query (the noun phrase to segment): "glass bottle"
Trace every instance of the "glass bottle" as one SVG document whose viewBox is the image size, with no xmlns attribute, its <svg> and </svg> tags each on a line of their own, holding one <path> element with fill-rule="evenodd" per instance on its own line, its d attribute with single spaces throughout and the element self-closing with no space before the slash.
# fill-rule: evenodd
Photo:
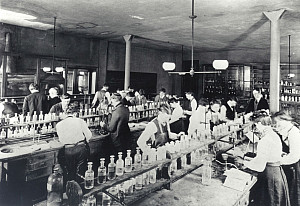
<svg viewBox="0 0 300 206">
<path fill-rule="evenodd" d="M 135 181 L 136 179 L 135 189 L 137 190 L 141 190 L 143 185 L 143 175 L 142 174 L 137 176 L 136 175 Z"/>
<path fill-rule="evenodd" d="M 47 131 L 47 127 L 45 123 L 44 123 L 42 127 L 42 134 L 46 134 L 48 130 Z"/>
<path fill-rule="evenodd" d="M 85 189 L 92 189 L 94 186 L 94 171 L 92 169 L 92 164 L 93 164 L 92 162 L 88 162 L 88 169 L 85 173 L 85 177 L 84 184 Z"/>
<path fill-rule="evenodd" d="M 97 180 L 98 184 L 105 183 L 106 181 L 106 176 L 107 174 L 105 164 L 105 158 L 100 158 L 100 166 L 98 168 L 98 178 Z"/>
<path fill-rule="evenodd" d="M 116 175 L 116 164 L 114 162 L 114 155 L 111 155 L 110 158 L 110 163 L 108 165 L 108 180 L 112 180 L 115 179 Z"/>
<path fill-rule="evenodd" d="M 124 173 L 124 160 L 122 158 L 122 152 L 118 152 L 118 160 L 116 162 L 116 175 L 118 176 L 122 176 Z"/>
<path fill-rule="evenodd" d="M 132 171 L 132 161 L 131 154 L 131 150 L 127 150 L 127 157 L 125 159 L 125 173 L 128 173 Z"/>
<path fill-rule="evenodd" d="M 138 146 L 136 149 L 136 153 L 134 157 L 134 168 L 137 169 L 141 168 L 142 160 L 141 162 L 142 158 L 140 152 L 140 150 Z"/>
<path fill-rule="evenodd" d="M 39 121 L 43 121 L 44 119 L 43 111 L 40 111 L 40 113 L 38 119 Z"/>
<path fill-rule="evenodd" d="M 153 169 L 149 171 L 149 180 L 150 184 L 152 184 L 156 183 L 156 169 Z"/>
<path fill-rule="evenodd" d="M 27 112 L 27 115 L 25 119 L 26 119 L 26 123 L 30 122 L 30 114 L 31 113 Z"/>
<path fill-rule="evenodd" d="M 63 199 L 63 177 L 62 172 L 59 165 L 56 165 L 53 170 L 53 173 L 48 177 L 47 186 L 47 193 L 48 191 L 47 198 L 47 205 L 62 205 Z"/>
<path fill-rule="evenodd" d="M 94 195 L 90 195 L 87 200 L 87 206 L 96 206 L 96 197 L 95 199 Z"/>
<path fill-rule="evenodd" d="M 6 133 L 5 129 L 1 129 L 1 133 L 0 136 L 1 138 L 0 139 L 5 139 L 6 137 Z"/>
<path fill-rule="evenodd" d="M 204 161 L 203 159 L 202 175 L 202 184 L 207 185 L 209 185 L 211 182 L 212 169 L 211 168 L 212 163 L 209 157 L 210 156 L 205 156 Z"/>
<path fill-rule="evenodd" d="M 35 110 L 34 113 L 32 117 L 32 121 L 35 122 L 37 121 L 37 112 Z"/>
<path fill-rule="evenodd" d="M 110 206 L 111 204 L 111 197 L 106 194 L 103 192 L 102 195 L 102 206 Z"/>
</svg>

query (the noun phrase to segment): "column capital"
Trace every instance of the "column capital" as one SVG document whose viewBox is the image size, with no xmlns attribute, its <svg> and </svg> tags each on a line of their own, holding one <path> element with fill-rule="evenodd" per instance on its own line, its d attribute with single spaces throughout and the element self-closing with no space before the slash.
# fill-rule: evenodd
<svg viewBox="0 0 300 206">
<path fill-rule="evenodd" d="M 263 13 L 271 22 L 278 21 L 281 17 L 282 15 L 285 11 L 285 9 L 279 9 L 279 10 L 264 12 Z"/>
<path fill-rule="evenodd" d="M 126 43 L 132 41 L 132 40 L 134 36 L 132 35 L 124 35 L 123 37 L 126 42 Z"/>
</svg>

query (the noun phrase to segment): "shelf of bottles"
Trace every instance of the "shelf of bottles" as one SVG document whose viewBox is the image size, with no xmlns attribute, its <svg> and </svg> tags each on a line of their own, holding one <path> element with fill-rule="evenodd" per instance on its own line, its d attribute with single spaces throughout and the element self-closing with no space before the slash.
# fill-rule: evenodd
<svg viewBox="0 0 300 206">
<path fill-rule="evenodd" d="M 167 104 L 165 103 L 161 103 L 159 104 L 155 102 L 148 102 L 148 103 L 140 105 L 132 106 L 128 106 L 130 112 L 129 121 L 132 122 L 136 122 L 144 120 L 148 120 L 156 116 L 157 116 L 157 108 L 158 108 L 160 104 Z"/>
<path fill-rule="evenodd" d="M 199 167 L 204 166 L 202 170 L 202 180 L 203 184 L 209 184 L 211 176 L 209 170 L 211 165 L 212 159 L 214 159 L 218 152 L 223 152 L 230 149 L 235 145 L 243 141 L 243 132 L 250 131 L 251 124 L 244 124 L 242 115 L 233 126 L 225 123 L 214 127 L 213 131 L 207 129 L 196 132 L 192 135 L 181 135 L 179 139 L 166 144 L 156 149 L 148 145 L 147 153 L 141 154 L 139 147 L 132 160 L 130 149 L 127 152 L 127 156 L 124 161 L 120 152 L 116 163 L 113 154 L 110 158 L 110 163 L 105 167 L 104 159 L 100 159 L 100 165 L 96 177 L 90 166 L 85 175 L 84 180 L 84 196 L 83 200 L 92 199 L 98 202 L 102 202 L 102 205 L 112 205 L 114 202 L 123 205 L 129 205 L 142 198 L 152 192 L 164 187 L 169 189 L 170 183 L 174 182 Z M 208 147 L 224 138 L 229 140 L 219 143 L 214 147 Z"/>
</svg>

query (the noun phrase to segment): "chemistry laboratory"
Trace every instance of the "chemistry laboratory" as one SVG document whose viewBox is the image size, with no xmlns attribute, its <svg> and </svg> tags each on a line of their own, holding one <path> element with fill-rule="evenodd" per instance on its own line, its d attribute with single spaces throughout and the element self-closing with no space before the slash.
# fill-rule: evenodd
<svg viewBox="0 0 300 206">
<path fill-rule="evenodd" d="M 142 0 L 120 1 L 111 0 L 91 1 L 82 0 L 22 1 L 2 0 L 0 6 L 0 206 L 267 206 L 300 206 L 300 71 L 300 23 L 299 19 L 300 3 L 294 0 L 229 1 L 185 0 Z"/>
</svg>

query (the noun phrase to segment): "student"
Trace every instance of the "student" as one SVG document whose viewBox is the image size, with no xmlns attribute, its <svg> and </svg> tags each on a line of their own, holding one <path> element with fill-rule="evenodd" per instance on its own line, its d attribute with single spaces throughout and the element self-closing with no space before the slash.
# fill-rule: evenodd
<svg viewBox="0 0 300 206">
<path fill-rule="evenodd" d="M 221 107 L 220 109 L 221 117 L 222 121 L 233 121 L 235 118 L 237 114 L 236 113 L 236 109 L 237 101 L 235 97 L 228 97 L 224 103 Z"/>
<path fill-rule="evenodd" d="M 300 148 L 300 130 L 294 125 L 292 117 L 283 111 L 279 111 L 272 116 L 274 121 L 276 124 L 276 131 L 281 135 L 284 148 L 285 148 L 285 153 L 280 160 L 280 164 L 286 167 L 285 170 L 289 184 L 290 194 L 291 205 L 296 206 L 300 206 Z"/>
<path fill-rule="evenodd" d="M 59 114 L 65 112 L 69 105 L 71 100 L 70 96 L 67 92 L 66 94 L 63 94 L 60 98 L 61 100 L 62 101 L 56 104 L 51 107 L 49 113 L 55 113 L 57 117 L 58 116 L 61 115 Z"/>
<path fill-rule="evenodd" d="M 142 151 L 147 153 L 148 148 L 147 143 L 151 143 L 151 147 L 156 148 L 164 145 L 171 140 L 177 139 L 178 135 L 174 133 L 173 134 L 170 130 L 169 120 L 171 116 L 171 112 L 169 108 L 165 105 L 161 105 L 158 109 L 158 116 L 150 122 L 147 125 L 145 129 L 140 136 L 137 141 L 137 144 Z"/>
<path fill-rule="evenodd" d="M 208 115 L 207 114 L 209 106 L 209 103 L 207 99 L 203 98 L 201 98 L 198 102 L 198 106 L 196 111 L 194 112 L 190 118 L 189 122 L 188 133 L 190 135 L 194 134 L 197 130 L 202 131 L 208 128 L 209 130 L 209 123 L 210 119 Z"/>
<path fill-rule="evenodd" d="M 44 113 L 48 112 L 47 111 L 48 106 L 47 105 L 47 99 L 46 95 L 39 92 L 39 88 L 37 84 L 33 84 L 33 83 L 29 85 L 29 91 L 32 93 L 24 98 L 23 109 L 23 115 L 27 115 L 28 111 L 29 112 L 30 116 L 33 116 L 35 110 L 37 115 L 39 115 L 41 111 Z"/>
<path fill-rule="evenodd" d="M 256 132 L 260 135 L 260 139 L 257 145 L 257 153 L 255 158 L 250 161 L 244 161 L 244 166 L 254 171 L 258 172 L 258 180 L 256 184 L 258 184 L 257 189 L 259 189 L 256 196 L 260 196 L 257 200 L 258 205 L 266 206 L 273 205 L 290 206 L 290 202 L 287 183 L 286 177 L 282 168 L 280 164 L 281 160 L 282 148 L 282 144 L 280 138 L 273 130 L 271 126 L 273 121 L 266 111 L 262 111 L 254 115 L 252 119 L 254 123 Z"/>
<path fill-rule="evenodd" d="M 75 105 L 71 104 L 66 108 L 65 113 L 63 117 L 63 120 L 56 124 L 56 129 L 59 140 L 64 146 L 64 157 L 63 161 L 60 157 L 61 164 L 66 166 L 68 180 L 75 180 L 78 182 L 82 182 L 80 176 L 84 176 L 84 174 L 87 168 L 87 160 L 89 156 L 89 149 L 88 142 L 91 138 L 92 134 L 84 120 L 76 117 L 78 113 L 78 109 Z"/>
<path fill-rule="evenodd" d="M 186 116 L 183 114 L 183 110 L 178 99 L 174 98 L 172 98 L 169 100 L 169 104 L 172 109 L 173 109 L 170 119 L 169 123 L 170 125 L 170 130 L 175 133 L 180 133 L 178 132 L 184 131 L 184 122 L 182 118 Z"/>
<path fill-rule="evenodd" d="M 168 99 L 166 95 L 166 90 L 165 88 L 161 88 L 161 90 L 160 90 L 158 95 L 156 96 L 154 101 L 161 104 L 164 103 L 165 103 L 169 100 Z"/>
<path fill-rule="evenodd" d="M 247 107 L 245 112 L 248 113 L 257 111 L 261 110 L 265 110 L 269 112 L 269 105 L 266 99 L 264 99 L 262 93 L 261 95 L 260 89 L 256 88 L 253 91 L 253 97 L 250 101 Z"/>
<path fill-rule="evenodd" d="M 104 84 L 101 90 L 96 92 L 96 93 L 92 102 L 92 108 L 97 108 L 97 110 L 107 110 L 108 106 L 110 103 L 110 93 L 108 92 L 109 86 L 106 84 Z"/>
<path fill-rule="evenodd" d="M 58 95 L 58 88 L 56 87 L 52 87 L 54 88 L 50 88 L 49 91 L 48 105 L 49 109 L 50 110 L 52 106 L 60 102 L 61 102 L 61 100 Z"/>
</svg>

